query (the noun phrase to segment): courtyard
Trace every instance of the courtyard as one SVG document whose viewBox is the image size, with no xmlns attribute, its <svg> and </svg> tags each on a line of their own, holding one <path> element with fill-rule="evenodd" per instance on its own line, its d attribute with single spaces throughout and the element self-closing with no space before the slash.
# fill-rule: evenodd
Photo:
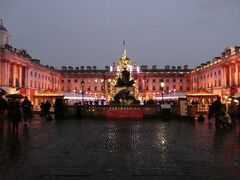
<svg viewBox="0 0 240 180">
<path fill-rule="evenodd" d="M 168 179 L 237 179 L 240 175 L 240 135 L 239 131 L 240 127 L 238 121 L 232 130 L 226 129 L 215 129 L 214 120 L 206 120 L 202 123 L 197 121 L 193 122 L 175 119 L 164 121 L 160 119 L 148 119 L 141 121 L 109 121 L 101 119 L 66 119 L 58 121 L 45 121 L 36 115 L 29 124 L 25 125 L 21 121 L 18 133 L 14 134 L 6 119 L 2 125 L 0 133 L 0 179 L 6 180 L 17 179 L 54 179 L 58 180 L 65 179 Z"/>
</svg>

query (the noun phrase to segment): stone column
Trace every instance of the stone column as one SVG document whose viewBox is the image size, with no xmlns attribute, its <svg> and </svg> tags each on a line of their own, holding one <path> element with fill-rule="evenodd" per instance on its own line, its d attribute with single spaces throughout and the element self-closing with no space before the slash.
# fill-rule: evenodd
<svg viewBox="0 0 240 180">
<path fill-rule="evenodd" d="M 221 75 L 221 83 L 222 81 L 221 85 L 223 89 L 224 88 L 226 87 L 226 81 L 225 70 L 225 66 L 222 66 Z"/>
<path fill-rule="evenodd" d="M 13 86 L 16 87 L 16 64 L 13 64 Z"/>
<path fill-rule="evenodd" d="M 239 75 L 238 63 L 236 61 L 235 66 L 235 71 L 236 69 L 235 74 L 235 82 L 237 86 L 239 84 L 239 80 L 238 73 Z"/>
<path fill-rule="evenodd" d="M 22 66 L 20 64 L 19 69 L 19 87 L 22 87 L 22 77 L 23 79 L 22 74 Z"/>
<path fill-rule="evenodd" d="M 5 61 L 5 85 L 8 86 L 9 86 L 9 79 L 10 75 L 9 77 L 10 69 L 10 62 L 6 60 Z"/>
<path fill-rule="evenodd" d="M 28 74 L 29 68 L 25 67 L 25 88 L 28 88 L 29 84 L 28 80 L 29 80 Z"/>
<path fill-rule="evenodd" d="M 4 64 L 3 66 L 3 61 L 0 60 L 0 86 L 3 86 L 3 77 L 4 73 L 3 68 Z"/>
</svg>

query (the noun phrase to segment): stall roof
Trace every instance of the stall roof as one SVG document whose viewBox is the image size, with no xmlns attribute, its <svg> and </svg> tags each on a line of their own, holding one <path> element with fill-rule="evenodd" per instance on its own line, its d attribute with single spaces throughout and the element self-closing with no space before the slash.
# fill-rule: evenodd
<svg viewBox="0 0 240 180">
<path fill-rule="evenodd" d="M 40 94 L 35 94 L 34 97 L 36 98 L 40 97 L 38 98 L 46 97 L 50 98 L 51 97 L 55 98 L 60 97 L 64 97 L 64 95 L 63 94 L 49 93 L 38 93 Z"/>
<path fill-rule="evenodd" d="M 194 97 L 199 96 L 197 97 L 211 96 L 220 96 L 216 94 L 200 93 L 195 93 L 193 94 L 188 94 L 185 96 L 190 97 Z"/>
</svg>

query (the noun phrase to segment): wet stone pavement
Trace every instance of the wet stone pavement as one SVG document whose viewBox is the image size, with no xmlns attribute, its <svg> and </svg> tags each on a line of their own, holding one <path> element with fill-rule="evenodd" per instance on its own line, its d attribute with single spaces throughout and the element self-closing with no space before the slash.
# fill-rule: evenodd
<svg viewBox="0 0 240 180">
<path fill-rule="evenodd" d="M 76 119 L 46 122 L 36 115 L 28 125 L 20 124 L 18 133 L 14 134 L 6 121 L 1 125 L 0 136 L 0 180 L 23 179 L 36 179 L 43 180 L 51 179 L 55 180 L 76 179 L 239 179 L 240 173 L 240 126 L 238 122 L 232 130 L 224 129 L 216 130 L 214 124 L 214 120 L 207 120 L 203 123 L 196 122 L 182 121 L 176 119 L 165 122 L 160 120 L 128 121 L 112 121 L 87 119 L 81 120 Z"/>
</svg>

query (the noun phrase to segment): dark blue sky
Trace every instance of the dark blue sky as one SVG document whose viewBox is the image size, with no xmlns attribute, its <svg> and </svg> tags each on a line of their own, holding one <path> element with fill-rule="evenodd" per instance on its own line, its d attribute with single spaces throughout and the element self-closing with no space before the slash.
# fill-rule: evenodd
<svg viewBox="0 0 240 180">
<path fill-rule="evenodd" d="M 48 64 L 59 68 L 63 65 L 79 66 L 82 65 L 95 65 L 99 68 L 103 68 L 106 65 L 111 65 L 113 61 L 117 61 L 122 55 L 124 48 L 122 45 L 123 40 L 126 40 L 126 48 L 128 52 L 128 56 L 132 59 L 139 65 L 156 65 L 161 68 L 168 64 L 171 65 L 183 65 L 187 64 L 191 67 L 195 67 L 201 63 L 211 60 L 214 56 L 220 56 L 223 49 L 229 46 L 240 45 L 240 0 L 234 0 L 11 0 L 10 0 L 0 0 L 0 18 L 3 18 L 5 26 L 11 34 L 11 43 L 14 47 L 27 49 L 32 57 L 41 60 L 42 64 Z"/>
</svg>

